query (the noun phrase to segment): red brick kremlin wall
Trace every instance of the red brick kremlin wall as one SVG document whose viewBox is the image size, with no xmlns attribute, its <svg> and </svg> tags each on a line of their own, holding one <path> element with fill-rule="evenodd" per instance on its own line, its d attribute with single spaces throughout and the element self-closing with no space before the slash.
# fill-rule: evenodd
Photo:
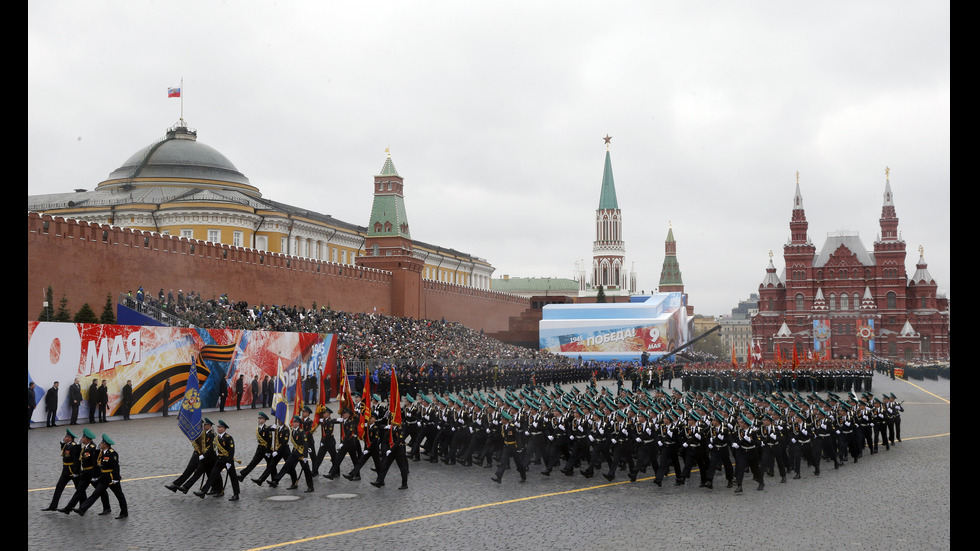
<svg viewBox="0 0 980 551">
<path fill-rule="evenodd" d="M 69 300 L 68 308 L 74 313 L 86 302 L 99 314 L 108 294 L 116 301 L 120 292 L 135 291 L 141 284 L 148 296 L 156 296 L 162 287 L 165 291 L 196 291 L 206 300 L 226 293 L 234 300 L 246 300 L 249 304 L 328 305 L 335 310 L 388 313 L 392 309 L 393 279 L 390 272 L 249 249 L 86 222 L 28 213 L 28 261 L 27 320 L 35 320 L 42 308 L 43 293 L 50 284 L 54 290 L 54 312 L 63 293 Z M 419 317 L 457 321 L 471 328 L 498 331 L 506 329 L 509 317 L 518 315 L 530 306 L 529 301 L 515 296 L 424 280 L 419 287 L 421 296 Z"/>
</svg>

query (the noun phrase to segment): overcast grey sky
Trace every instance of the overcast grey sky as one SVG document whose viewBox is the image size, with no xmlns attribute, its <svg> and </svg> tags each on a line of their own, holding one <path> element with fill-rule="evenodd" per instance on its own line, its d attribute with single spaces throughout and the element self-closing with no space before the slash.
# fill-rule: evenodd
<svg viewBox="0 0 980 551">
<path fill-rule="evenodd" d="M 641 290 L 653 291 L 659 279 L 668 222 L 673 224 L 685 286 L 698 313 L 721 314 L 759 288 L 772 249 L 780 271 L 782 247 L 788 237 L 796 170 L 800 178 L 811 238 L 819 249 L 829 231 L 855 230 L 869 250 L 876 239 L 887 165 L 912 275 L 920 244 L 941 291 L 950 289 L 950 108 L 949 5 L 942 2 L 309 2 L 28 2 L 28 195 L 92 188 L 135 152 L 158 138 L 179 118 L 180 101 L 166 98 L 166 89 L 184 80 L 184 118 L 204 142 L 226 155 L 266 197 L 365 225 L 371 212 L 372 176 L 381 170 L 387 146 L 405 183 L 412 237 L 484 257 L 497 267 L 496 275 L 571 277 L 576 260 L 590 259 L 607 132 L 630 264 L 635 261 Z"/>
</svg>

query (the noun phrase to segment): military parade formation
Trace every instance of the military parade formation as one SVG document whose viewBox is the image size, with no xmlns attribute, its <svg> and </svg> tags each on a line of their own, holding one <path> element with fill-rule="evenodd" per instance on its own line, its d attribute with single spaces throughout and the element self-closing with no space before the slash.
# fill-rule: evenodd
<svg viewBox="0 0 980 551">
<path fill-rule="evenodd" d="M 488 373 L 472 377 L 447 377 L 436 383 L 412 370 L 389 368 L 365 384 L 365 395 L 355 402 L 348 388 L 339 395 L 339 415 L 326 405 L 298 407 L 289 422 L 259 409 L 255 429 L 255 452 L 241 470 L 229 424 L 204 417 L 184 471 L 165 488 L 201 498 L 224 496 L 230 484 L 230 501 L 240 500 L 244 481 L 275 489 L 289 477 L 288 490 L 298 490 L 301 477 L 307 492 L 314 492 L 316 479 L 360 481 L 366 464 L 376 474 L 371 486 L 382 488 L 392 464 L 399 468 L 401 490 L 408 489 L 409 460 L 494 469 L 490 480 L 499 485 L 512 467 L 524 483 L 532 469 L 547 477 L 557 473 L 589 479 L 599 475 L 612 482 L 620 475 L 634 482 L 645 472 L 659 488 L 671 472 L 678 487 L 692 483 L 696 472 L 700 488 L 713 489 L 720 471 L 727 487 L 742 493 L 746 471 L 762 491 L 769 477 L 783 484 L 808 472 L 820 477 L 823 466 L 837 469 L 900 443 L 902 403 L 893 394 L 876 396 L 871 391 L 871 371 L 860 367 L 812 368 L 788 372 L 759 370 L 753 373 L 701 365 L 644 368 L 636 363 L 596 369 L 594 364 L 545 370 L 503 369 L 493 374 L 509 384 L 497 387 Z M 111 513 L 107 492 L 115 494 L 121 519 L 129 516 L 113 440 L 104 434 L 98 447 L 94 433 L 85 428 L 80 439 L 69 428 L 61 443 L 62 473 L 47 511 L 84 514 L 99 499 L 103 515 Z M 57 504 L 70 481 L 75 490 L 66 507 Z M 616 386 L 597 383 L 611 378 Z M 672 388 L 675 377 L 682 388 Z"/>
</svg>

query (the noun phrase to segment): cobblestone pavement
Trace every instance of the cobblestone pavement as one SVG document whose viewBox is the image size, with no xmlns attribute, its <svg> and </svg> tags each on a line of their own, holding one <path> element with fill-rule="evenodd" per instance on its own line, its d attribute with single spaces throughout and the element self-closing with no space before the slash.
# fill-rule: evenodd
<svg viewBox="0 0 980 551">
<path fill-rule="evenodd" d="M 184 549 L 241 550 L 273 546 L 282 549 L 521 549 L 822 549 L 901 550 L 948 549 L 950 545 L 950 384 L 948 380 L 906 383 L 875 376 L 874 393 L 894 392 L 905 404 L 901 445 L 836 470 L 824 467 L 820 478 L 805 470 L 802 479 L 779 485 L 778 478 L 767 479 L 766 491 L 756 492 L 752 483 L 742 495 L 717 484 L 714 490 L 668 484 L 658 489 L 649 478 L 630 483 L 621 476 L 611 485 L 601 478 L 542 476 L 532 467 L 527 484 L 519 484 L 516 470 L 507 471 L 500 486 L 490 481 L 492 469 L 410 462 L 410 490 L 397 491 L 398 472 L 390 472 L 389 485 L 378 490 L 369 485 L 370 475 L 359 482 L 318 478 L 314 494 L 243 484 L 241 502 L 171 493 L 162 486 L 176 478 L 190 455 L 190 445 L 176 427 L 176 418 L 145 418 L 90 426 L 96 434 L 107 433 L 116 440 L 130 513 L 125 521 L 97 515 L 98 505 L 86 517 L 41 511 L 49 502 L 60 471 L 58 444 L 65 427 L 32 429 L 28 434 L 28 549 Z M 254 410 L 207 412 L 208 417 L 227 421 L 236 440 L 239 457 L 248 460 L 254 450 Z"/>
</svg>

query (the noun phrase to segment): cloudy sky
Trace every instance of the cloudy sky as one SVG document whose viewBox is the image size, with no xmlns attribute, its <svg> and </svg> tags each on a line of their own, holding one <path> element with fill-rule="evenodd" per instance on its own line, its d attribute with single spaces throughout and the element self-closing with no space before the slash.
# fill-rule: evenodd
<svg viewBox="0 0 980 551">
<path fill-rule="evenodd" d="M 412 237 L 487 258 L 498 275 L 571 277 L 576 260 L 590 259 L 607 132 L 612 138 L 611 154 L 628 255 L 646 292 L 657 287 L 668 225 L 672 223 L 685 285 L 697 313 L 721 314 L 759 287 L 772 249 L 781 270 L 797 170 L 813 242 L 820 248 L 828 232 L 856 230 L 869 250 L 877 235 L 886 166 L 891 167 L 891 183 L 912 274 L 920 244 L 940 289 L 950 292 L 950 105 L 949 6 L 941 2 L 491 2 L 28 2 L 28 195 L 92 188 L 133 153 L 157 139 L 180 117 L 180 101 L 166 98 L 166 88 L 184 82 L 184 118 L 204 142 L 226 155 L 268 198 L 310 208 L 359 225 L 368 223 L 373 175 L 380 171 L 387 146 L 405 183 Z"/>
</svg>

